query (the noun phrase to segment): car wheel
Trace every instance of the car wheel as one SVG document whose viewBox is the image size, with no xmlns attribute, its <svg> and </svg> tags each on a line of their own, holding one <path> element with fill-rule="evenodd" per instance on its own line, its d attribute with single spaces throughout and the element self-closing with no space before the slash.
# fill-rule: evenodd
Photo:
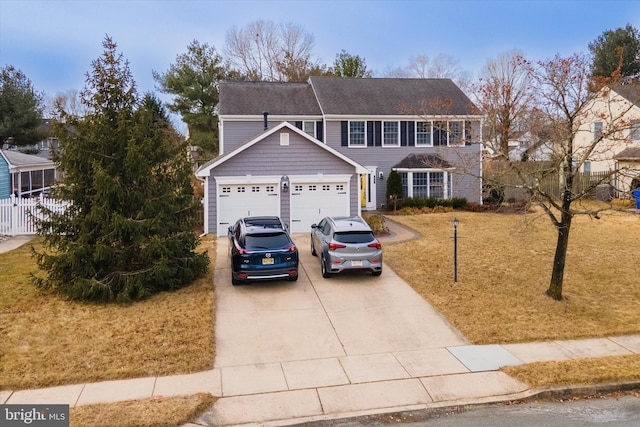
<svg viewBox="0 0 640 427">
<path fill-rule="evenodd" d="M 373 271 L 372 274 L 372 276 L 380 276 L 382 272 L 383 271 Z"/>
<path fill-rule="evenodd" d="M 311 253 L 313 256 L 317 256 L 317 251 L 316 253 L 315 247 L 313 241 L 313 237 L 311 240 Z"/>
<path fill-rule="evenodd" d="M 328 270 L 327 268 L 326 261 L 324 254 L 322 255 L 321 264 L 322 274 L 323 278 L 329 278 L 331 275 Z"/>
<path fill-rule="evenodd" d="M 298 279 L 298 275 L 296 274 L 295 276 L 291 276 L 287 279 L 290 281 L 297 281 Z"/>
</svg>

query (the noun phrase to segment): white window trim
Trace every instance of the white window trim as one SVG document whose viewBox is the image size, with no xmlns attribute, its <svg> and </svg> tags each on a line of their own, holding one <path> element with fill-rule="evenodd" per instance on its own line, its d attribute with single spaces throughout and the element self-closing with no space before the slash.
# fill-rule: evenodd
<svg viewBox="0 0 640 427">
<path fill-rule="evenodd" d="M 400 147 L 400 132 L 401 134 L 400 126 L 400 122 L 395 120 L 384 120 L 381 125 L 382 129 L 381 130 L 382 135 L 381 136 L 381 146 L 384 147 L 388 148 L 393 147 Z M 385 123 L 396 123 L 397 134 L 396 135 L 396 140 L 394 144 L 385 144 L 385 132 L 384 127 Z"/>
<path fill-rule="evenodd" d="M 301 130 L 309 135 L 315 137 L 313 138 L 317 138 L 317 130 L 316 121 L 312 121 L 304 120 L 306 121 L 302 121 L 302 128 Z M 311 134 L 307 133 L 305 129 L 305 125 L 311 123 L 313 128 L 313 133 Z"/>
<path fill-rule="evenodd" d="M 420 169 L 411 169 L 402 168 L 398 169 L 392 169 L 400 173 L 407 173 L 407 193 L 406 197 L 413 197 L 413 173 L 425 173 L 438 172 L 443 173 L 443 199 L 447 200 L 452 198 L 453 186 L 448 184 L 451 179 L 451 170 L 445 169 L 428 168 Z M 430 188 L 428 184 L 427 188 Z"/>
<path fill-rule="evenodd" d="M 367 121 L 365 120 L 349 120 L 348 123 L 348 147 L 351 148 L 367 148 Z M 353 123 L 354 122 L 359 122 L 363 123 L 364 127 L 364 144 L 360 145 L 356 145 L 352 144 L 351 139 L 352 134 L 351 129 L 351 123 Z"/>
<path fill-rule="evenodd" d="M 604 123 L 601 121 L 594 121 L 593 124 L 592 128 L 593 136 L 593 141 L 595 142 L 599 138 L 603 136 L 604 127 Z M 596 130 L 596 126 L 597 124 L 601 125 L 599 130 L 600 131 Z M 598 135 L 598 131 L 600 134 L 601 135 Z"/>
<path fill-rule="evenodd" d="M 414 124 L 414 145 L 417 147 L 433 147 L 433 123 L 432 119 L 427 121 L 415 121 Z M 426 143 L 419 143 L 418 140 L 418 132 L 417 128 L 419 123 L 428 123 L 429 129 L 430 129 L 429 134 L 429 142 L 425 144 Z"/>
</svg>

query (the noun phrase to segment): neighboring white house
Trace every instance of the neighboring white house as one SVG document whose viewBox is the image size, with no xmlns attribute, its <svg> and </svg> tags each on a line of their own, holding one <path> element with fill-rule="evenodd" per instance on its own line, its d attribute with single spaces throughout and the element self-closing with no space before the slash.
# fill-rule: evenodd
<svg viewBox="0 0 640 427">
<path fill-rule="evenodd" d="M 582 172 L 600 172 L 615 171 L 615 187 L 624 193 L 629 191 L 633 179 L 640 177 L 640 84 L 635 83 L 609 88 L 604 88 L 597 97 L 584 108 L 582 122 L 575 139 L 574 156 Z"/>
</svg>

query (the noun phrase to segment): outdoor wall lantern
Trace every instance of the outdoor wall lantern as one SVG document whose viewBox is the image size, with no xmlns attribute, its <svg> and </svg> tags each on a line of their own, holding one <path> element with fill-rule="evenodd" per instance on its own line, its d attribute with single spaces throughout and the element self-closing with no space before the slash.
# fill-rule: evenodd
<svg viewBox="0 0 640 427">
<path fill-rule="evenodd" d="M 383 180 L 384 176 L 384 174 L 381 170 L 379 173 L 379 179 L 382 180 Z"/>
<path fill-rule="evenodd" d="M 286 175 L 281 178 L 281 187 L 283 192 L 286 193 L 289 191 L 289 179 Z"/>
<path fill-rule="evenodd" d="M 457 269 L 458 265 L 457 258 L 457 229 L 459 222 L 459 220 L 455 216 L 452 221 L 454 229 L 454 233 L 453 237 L 454 243 L 454 283 L 458 281 L 457 278 Z"/>
</svg>

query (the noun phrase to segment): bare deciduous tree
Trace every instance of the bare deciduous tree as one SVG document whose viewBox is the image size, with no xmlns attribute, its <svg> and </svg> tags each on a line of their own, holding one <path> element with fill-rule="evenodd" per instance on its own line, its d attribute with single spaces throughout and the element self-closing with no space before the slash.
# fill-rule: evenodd
<svg viewBox="0 0 640 427">
<path fill-rule="evenodd" d="M 463 90 L 468 89 L 470 84 L 470 74 L 461 68 L 457 59 L 445 54 L 440 54 L 431 60 L 427 55 L 420 55 L 409 59 L 409 64 L 404 67 L 392 70 L 387 73 L 387 77 L 406 78 L 450 78 Z"/>
<path fill-rule="evenodd" d="M 479 82 L 474 88 L 476 103 L 486 116 L 486 122 L 488 129 L 485 141 L 497 157 L 507 159 L 509 156 L 508 145 L 515 131 L 522 130 L 526 113 L 530 107 L 533 95 L 530 86 L 530 71 L 528 67 L 528 63 L 518 51 L 511 51 L 501 55 L 496 59 L 489 59 L 483 69 Z"/>
<path fill-rule="evenodd" d="M 306 76 L 319 66 L 316 62 L 312 60 L 312 53 L 314 45 L 314 37 L 305 31 L 301 26 L 290 23 L 278 25 L 270 21 L 259 20 L 249 24 L 243 28 L 232 27 L 226 34 L 226 44 L 224 52 L 234 69 L 250 80 L 261 81 L 295 81 Z"/>
<path fill-rule="evenodd" d="M 550 283 L 546 294 L 556 300 L 563 300 L 563 284 L 569 237 L 574 216 L 585 214 L 598 219 L 602 210 L 611 209 L 610 205 L 597 205 L 580 203 L 586 198 L 590 198 L 599 184 L 613 182 L 613 176 L 621 171 L 613 170 L 585 183 L 581 173 L 581 166 L 597 152 L 608 149 L 612 141 L 628 140 L 630 121 L 624 117 L 633 106 L 634 102 L 621 103 L 609 94 L 610 88 L 606 85 L 598 85 L 602 90 L 595 92 L 588 59 L 584 55 L 577 54 L 566 58 L 557 56 L 550 60 L 527 64 L 528 72 L 532 82 L 531 88 L 538 114 L 546 125 L 554 147 L 554 156 L 550 162 L 504 162 L 510 174 L 517 178 L 510 184 L 527 192 L 532 202 L 540 206 L 550 219 L 557 231 L 557 239 Z M 590 126 L 594 118 L 603 119 L 604 125 L 601 132 L 594 134 Z M 541 184 L 550 179 L 556 183 L 551 186 Z"/>
</svg>

